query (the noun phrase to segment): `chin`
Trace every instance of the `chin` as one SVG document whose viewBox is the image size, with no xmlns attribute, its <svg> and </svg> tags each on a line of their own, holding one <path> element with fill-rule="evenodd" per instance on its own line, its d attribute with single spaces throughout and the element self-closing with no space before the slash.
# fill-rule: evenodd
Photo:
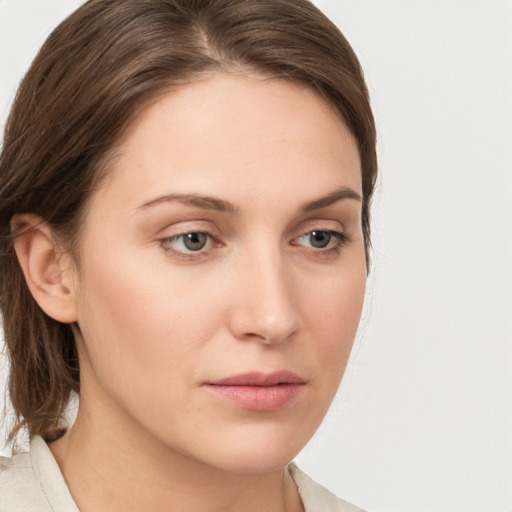
<svg viewBox="0 0 512 512">
<path fill-rule="evenodd" d="M 278 453 L 272 450 L 262 449 L 257 450 L 249 450 L 243 451 L 237 450 L 237 453 L 229 453 L 229 460 L 226 453 L 223 459 L 218 461 L 215 466 L 222 470 L 235 473 L 256 474 L 264 474 L 282 470 L 292 461 L 298 452 L 282 450 Z"/>
<path fill-rule="evenodd" d="M 212 444 L 209 448 L 213 448 L 209 455 L 210 462 L 206 460 L 206 449 L 203 453 L 203 461 L 224 470 L 239 473 L 266 473 L 281 470 L 290 463 L 309 440 L 313 432 L 303 432 L 298 426 L 291 429 L 262 428 L 259 424 L 256 429 L 254 425 L 241 427 L 226 438 L 213 440 Z"/>
</svg>

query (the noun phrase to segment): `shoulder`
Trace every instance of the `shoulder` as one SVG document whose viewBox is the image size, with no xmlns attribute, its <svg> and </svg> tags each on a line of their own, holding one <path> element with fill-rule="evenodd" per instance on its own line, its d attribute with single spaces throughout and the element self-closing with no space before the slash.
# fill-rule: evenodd
<svg viewBox="0 0 512 512">
<path fill-rule="evenodd" d="M 363 510 L 339 498 L 305 474 L 293 463 L 289 465 L 289 470 L 296 484 L 305 508 L 305 512 L 364 512 Z"/>
<path fill-rule="evenodd" d="M 29 453 L 21 453 L 9 458 L 0 457 L 0 512 L 51 512 L 43 491 L 37 479 L 32 466 L 31 458 Z"/>
</svg>

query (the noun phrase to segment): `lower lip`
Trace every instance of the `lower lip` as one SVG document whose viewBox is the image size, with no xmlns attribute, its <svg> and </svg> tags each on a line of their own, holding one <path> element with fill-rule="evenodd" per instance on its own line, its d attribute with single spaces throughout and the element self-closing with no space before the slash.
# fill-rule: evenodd
<svg viewBox="0 0 512 512">
<path fill-rule="evenodd" d="M 205 386 L 212 392 L 234 403 L 241 408 L 261 412 L 269 412 L 276 411 L 285 407 L 293 401 L 297 397 L 300 392 L 302 385 L 294 383 L 284 383 L 274 386 L 256 386 L 234 385 L 210 385 Z"/>
</svg>

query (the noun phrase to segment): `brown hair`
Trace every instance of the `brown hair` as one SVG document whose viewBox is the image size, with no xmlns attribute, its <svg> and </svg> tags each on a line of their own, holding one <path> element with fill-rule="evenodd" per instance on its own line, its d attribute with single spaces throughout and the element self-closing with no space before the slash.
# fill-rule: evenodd
<svg viewBox="0 0 512 512">
<path fill-rule="evenodd" d="M 6 125 L 0 163 L 0 298 L 6 344 L 10 358 L 9 395 L 16 414 L 10 440 L 25 426 L 30 435 L 47 435 L 60 424 L 72 391 L 79 393 L 79 365 L 71 326 L 57 322 L 43 312 L 30 294 L 14 251 L 10 220 L 15 213 L 33 213 L 43 218 L 71 248 L 78 238 L 80 223 L 89 198 L 105 171 L 107 156 L 138 109 L 153 96 L 172 85 L 187 82 L 205 71 L 253 72 L 306 85 L 319 93 L 341 116 L 357 140 L 362 166 L 363 207 L 362 222 L 368 260 L 370 240 L 370 203 L 376 177 L 375 129 L 366 87 L 358 60 L 340 31 L 308 0 L 90 0 L 57 27 L 43 46 L 21 84 Z"/>
</svg>

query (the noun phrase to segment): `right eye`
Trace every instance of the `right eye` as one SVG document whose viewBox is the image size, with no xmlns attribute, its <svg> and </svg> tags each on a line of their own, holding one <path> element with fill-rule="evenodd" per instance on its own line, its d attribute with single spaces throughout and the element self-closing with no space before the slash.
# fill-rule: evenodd
<svg viewBox="0 0 512 512">
<path fill-rule="evenodd" d="M 188 254 L 201 251 L 206 248 L 212 245 L 212 239 L 209 234 L 202 232 L 189 232 L 185 233 L 159 240 L 164 250 L 175 253 Z"/>
</svg>

